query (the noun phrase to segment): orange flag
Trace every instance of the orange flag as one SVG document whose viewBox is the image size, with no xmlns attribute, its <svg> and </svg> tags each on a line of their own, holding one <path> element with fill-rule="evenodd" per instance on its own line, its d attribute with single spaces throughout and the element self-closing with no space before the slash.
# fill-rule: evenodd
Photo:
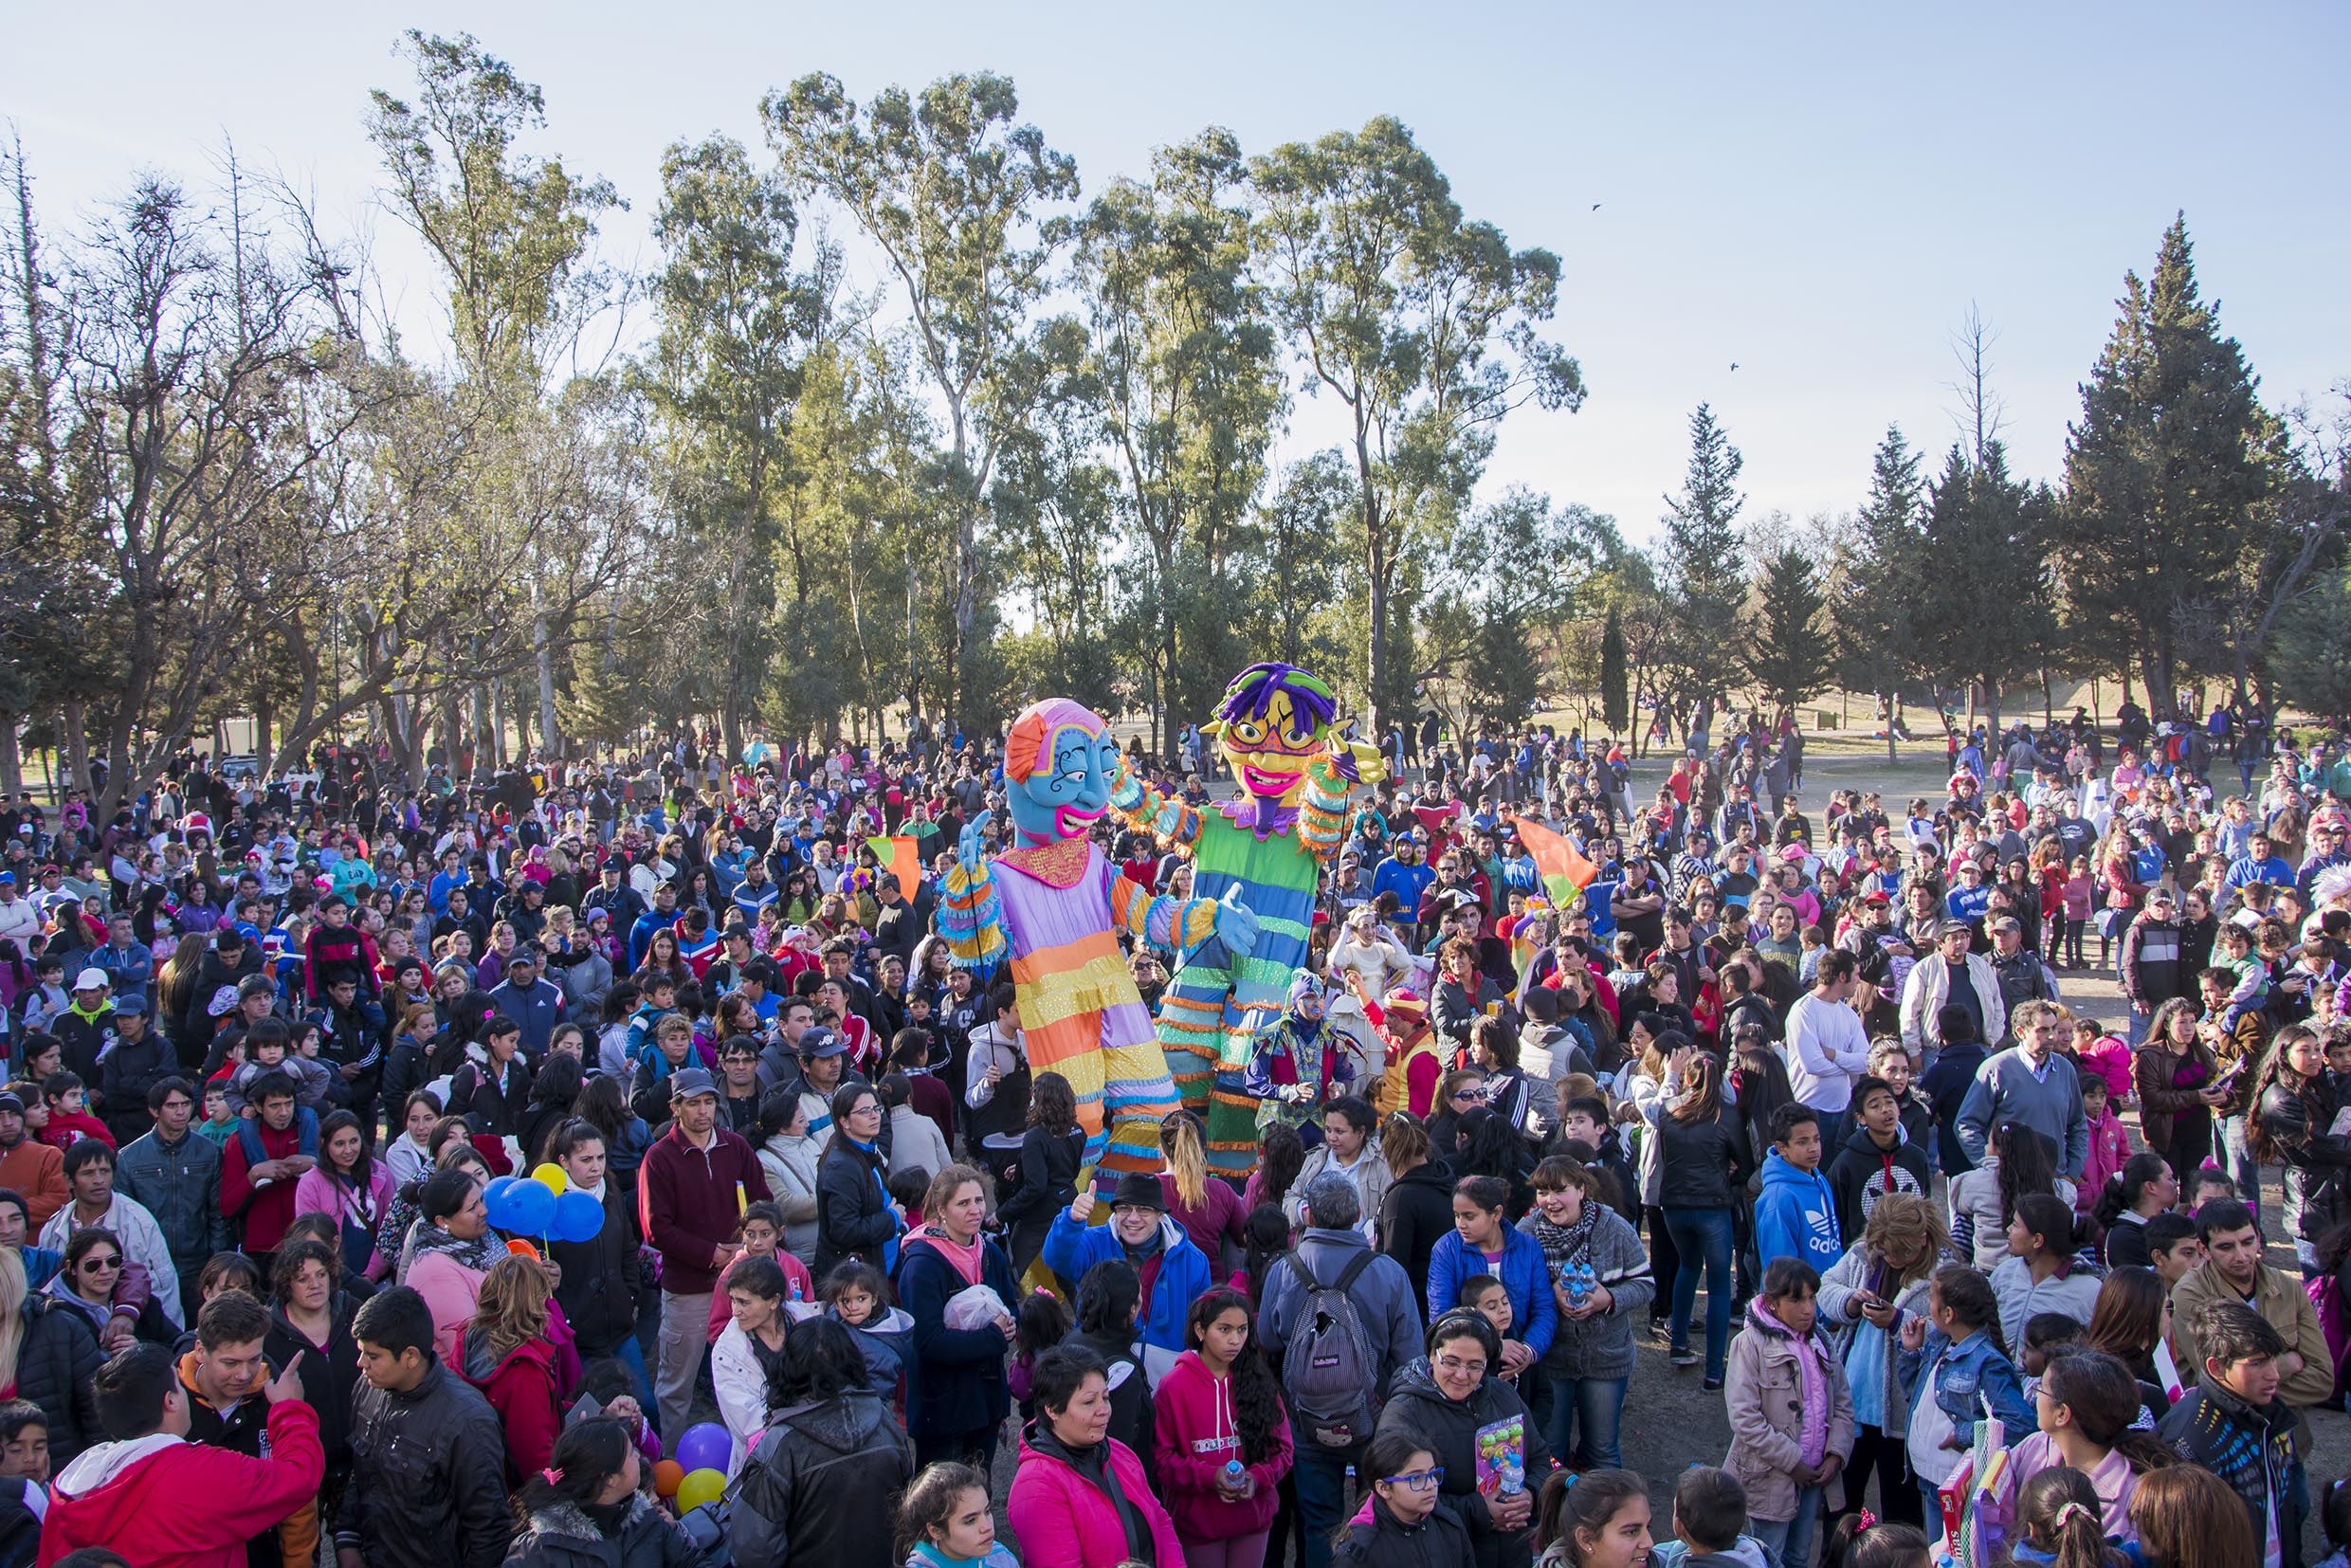
<svg viewBox="0 0 2351 1568">
<path fill-rule="evenodd" d="M 911 898 L 921 883 L 921 867 L 916 839 L 910 836 L 870 836 L 866 842 L 876 854 L 882 870 L 895 874 L 900 882 L 902 891 Z"/>
<path fill-rule="evenodd" d="M 1555 906 L 1564 909 L 1599 875 L 1599 867 L 1578 851 L 1569 840 L 1555 830 L 1522 816 L 1513 816 L 1521 839 L 1535 861 Z"/>
</svg>

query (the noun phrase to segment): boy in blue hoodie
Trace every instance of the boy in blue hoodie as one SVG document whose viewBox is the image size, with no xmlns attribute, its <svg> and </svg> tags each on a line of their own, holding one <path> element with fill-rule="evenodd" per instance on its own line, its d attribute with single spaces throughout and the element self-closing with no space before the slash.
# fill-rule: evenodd
<svg viewBox="0 0 2351 1568">
<path fill-rule="evenodd" d="M 1771 1123 L 1772 1149 L 1764 1160 L 1755 1223 L 1755 1244 L 1761 1264 L 1782 1255 L 1800 1259 L 1823 1274 L 1844 1255 L 1833 1193 L 1820 1171 L 1822 1145 L 1818 1113 L 1801 1103 L 1793 1103 L 1777 1110 Z"/>
</svg>

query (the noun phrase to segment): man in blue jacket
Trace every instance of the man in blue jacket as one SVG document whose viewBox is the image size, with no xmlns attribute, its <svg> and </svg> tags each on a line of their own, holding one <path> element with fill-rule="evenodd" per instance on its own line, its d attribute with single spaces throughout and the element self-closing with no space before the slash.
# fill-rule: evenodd
<svg viewBox="0 0 2351 1568">
<path fill-rule="evenodd" d="M 1778 1108 L 1770 1125 L 1773 1146 L 1761 1168 L 1761 1192 L 1755 1216 L 1755 1246 L 1760 1263 L 1781 1256 L 1797 1257 L 1824 1275 L 1844 1254 L 1833 1192 L 1819 1169 L 1823 1152 L 1818 1112 L 1799 1102 Z"/>
<path fill-rule="evenodd" d="M 1069 1283 L 1079 1282 L 1095 1264 L 1117 1257 L 1128 1263 L 1139 1275 L 1145 1308 L 1140 1326 L 1145 1364 L 1154 1386 L 1186 1348 L 1184 1326 L 1190 1304 L 1211 1285 L 1211 1265 L 1176 1220 L 1165 1214 L 1161 1188 L 1156 1176 L 1130 1172 L 1121 1177 L 1112 1195 L 1110 1223 L 1103 1227 L 1087 1227 L 1096 1200 L 1089 1183 L 1064 1212 L 1054 1217 L 1043 1249 L 1044 1263 Z"/>
</svg>

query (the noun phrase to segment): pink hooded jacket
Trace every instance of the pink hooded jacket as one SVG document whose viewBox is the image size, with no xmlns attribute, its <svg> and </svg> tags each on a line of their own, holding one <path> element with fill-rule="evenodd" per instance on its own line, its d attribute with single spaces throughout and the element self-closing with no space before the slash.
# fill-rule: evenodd
<svg viewBox="0 0 2351 1568">
<path fill-rule="evenodd" d="M 1267 1529 L 1277 1509 L 1276 1486 L 1293 1466 L 1293 1447 L 1286 1415 L 1273 1424 L 1271 1451 L 1247 1470 L 1256 1483 L 1255 1494 L 1244 1501 L 1228 1501 L 1217 1493 L 1217 1480 L 1229 1461 L 1243 1458 L 1232 1409 L 1230 1383 L 1212 1376 L 1195 1351 L 1185 1351 L 1167 1372 L 1155 1395 L 1155 1469 L 1161 1492 L 1180 1536 L 1196 1541 L 1224 1541 Z"/>
<path fill-rule="evenodd" d="M 1007 1513 L 1024 1561 L 1064 1568 L 1114 1568 L 1129 1559 L 1126 1533 L 1117 1509 L 1104 1492 L 1066 1460 L 1030 1445 L 1037 1424 L 1032 1422 L 1021 1437 L 1018 1467 L 1009 1498 Z M 1185 1558 L 1171 1519 L 1151 1489 L 1139 1458 L 1126 1446 L 1105 1436 L 1108 1463 L 1128 1504 L 1141 1514 L 1153 1535 L 1155 1557 L 1159 1568 L 1181 1568 Z"/>
</svg>

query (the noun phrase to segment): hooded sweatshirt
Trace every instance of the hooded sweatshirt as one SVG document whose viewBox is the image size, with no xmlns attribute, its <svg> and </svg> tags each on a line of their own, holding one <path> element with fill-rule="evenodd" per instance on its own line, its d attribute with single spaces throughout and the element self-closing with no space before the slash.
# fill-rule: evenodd
<svg viewBox="0 0 2351 1568">
<path fill-rule="evenodd" d="M 500 1418 L 505 1433 L 510 1487 L 545 1468 L 561 1426 L 560 1400 L 555 1348 L 543 1339 L 528 1339 L 497 1357 L 469 1326 L 461 1339 L 459 1366 L 465 1380 L 481 1390 Z"/>
<path fill-rule="evenodd" d="M 1214 1377 L 1195 1351 L 1187 1351 L 1176 1360 L 1155 1394 L 1155 1468 L 1158 1488 L 1180 1535 L 1196 1541 L 1224 1541 L 1267 1529 L 1277 1509 L 1276 1486 L 1291 1467 L 1293 1448 L 1288 1421 L 1277 1419 L 1268 1430 L 1268 1451 L 1253 1465 L 1245 1459 L 1233 1410 L 1230 1378 Z M 1227 1500 L 1217 1490 L 1218 1480 L 1231 1460 L 1241 1460 L 1257 1484 L 1253 1495 L 1244 1500 Z"/>
<path fill-rule="evenodd" d="M 38 1562 L 45 1567 L 85 1546 L 102 1545 L 144 1568 L 243 1568 L 249 1540 L 315 1500 L 325 1472 L 315 1411 L 298 1399 L 271 1405 L 265 1426 L 270 1457 L 255 1458 L 161 1433 L 92 1447 L 69 1463 L 52 1485 Z"/>
<path fill-rule="evenodd" d="M 1762 1192 L 1756 1210 L 1755 1238 L 1758 1254 L 1765 1259 L 1788 1254 L 1802 1259 L 1824 1275 L 1844 1255 L 1834 1196 L 1828 1181 L 1818 1171 L 1804 1171 L 1791 1164 L 1775 1149 L 1765 1157 L 1762 1168 Z"/>
</svg>

